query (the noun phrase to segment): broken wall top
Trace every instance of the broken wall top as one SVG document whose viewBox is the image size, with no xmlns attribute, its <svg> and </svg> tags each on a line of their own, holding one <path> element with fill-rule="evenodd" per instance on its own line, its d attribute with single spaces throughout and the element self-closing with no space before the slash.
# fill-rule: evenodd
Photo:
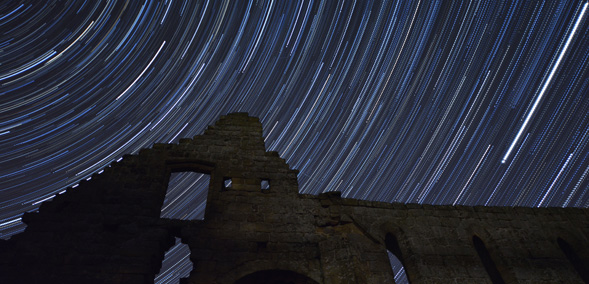
<svg viewBox="0 0 589 284">
<path fill-rule="evenodd" d="M 90 179 L 42 204 L 38 213 L 25 213 L 22 219 L 28 226 L 24 232 L 0 244 L 0 274 L 6 275 L 8 283 L 23 283 L 23 276 L 32 283 L 54 280 L 67 283 L 127 283 L 153 283 L 153 277 L 159 270 L 164 252 L 172 246 L 176 236 L 189 245 L 195 268 L 191 274 L 194 283 L 231 283 L 249 273 L 273 269 L 293 271 L 321 283 L 380 283 L 392 279 L 386 250 L 392 251 L 401 259 L 412 283 L 447 280 L 484 282 L 488 278 L 472 244 L 473 235 L 484 241 L 506 279 L 537 282 L 567 279 L 574 283 L 578 279 L 559 247 L 558 239 L 566 241 L 584 261 L 589 260 L 588 242 L 589 228 L 589 209 L 484 207 L 424 205 L 376 202 L 342 198 L 338 191 L 316 195 L 298 194 L 297 173 L 275 152 L 266 152 L 260 120 L 243 113 L 224 115 L 201 135 L 180 140 L 178 144 L 157 144 L 134 155 L 127 155 Z M 196 171 L 210 175 L 204 220 L 161 220 L 160 214 L 172 172 Z M 261 190 L 261 181 L 269 182 L 269 190 Z M 390 246 L 391 234 L 399 241 Z M 232 186 L 225 186 L 229 178 Z"/>
</svg>

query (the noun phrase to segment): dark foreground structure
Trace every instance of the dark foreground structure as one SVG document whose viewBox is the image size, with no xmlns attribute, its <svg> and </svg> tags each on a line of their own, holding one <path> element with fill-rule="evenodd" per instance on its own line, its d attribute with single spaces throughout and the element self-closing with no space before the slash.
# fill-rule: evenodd
<svg viewBox="0 0 589 284">
<path fill-rule="evenodd" d="M 276 152 L 266 152 L 260 121 L 243 113 L 226 115 L 198 137 L 180 140 L 179 144 L 157 144 L 134 155 L 128 155 L 91 179 L 43 204 L 38 213 L 25 213 L 22 220 L 28 225 L 25 232 L 0 243 L 0 283 L 152 283 L 167 250 L 173 245 L 176 237 L 189 246 L 194 270 L 180 283 L 393 283 L 393 275 L 387 254 L 387 249 L 401 259 L 410 283 L 587 283 L 589 279 L 589 210 L 576 208 L 529 208 L 438 206 L 374 202 L 342 198 L 336 191 L 315 196 L 298 194 L 297 175 Z M 210 174 L 210 182 L 204 220 L 175 220 L 159 218 L 171 173 L 190 171 Z"/>
</svg>

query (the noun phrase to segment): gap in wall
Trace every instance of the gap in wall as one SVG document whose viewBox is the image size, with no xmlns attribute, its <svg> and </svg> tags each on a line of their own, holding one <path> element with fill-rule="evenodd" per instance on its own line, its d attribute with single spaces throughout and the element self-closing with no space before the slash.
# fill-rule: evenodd
<svg viewBox="0 0 589 284">
<path fill-rule="evenodd" d="M 154 280 L 155 284 L 178 284 L 181 278 L 187 278 L 193 269 L 193 264 L 190 260 L 190 251 L 187 245 L 181 242 L 180 238 L 176 238 L 176 244 L 166 251 L 160 272 L 156 276 Z"/>
<path fill-rule="evenodd" d="M 161 211 L 160 217 L 164 218 L 186 220 L 203 220 L 210 180 L 210 175 L 197 172 L 176 172 L 171 174 L 165 199 Z"/>
</svg>

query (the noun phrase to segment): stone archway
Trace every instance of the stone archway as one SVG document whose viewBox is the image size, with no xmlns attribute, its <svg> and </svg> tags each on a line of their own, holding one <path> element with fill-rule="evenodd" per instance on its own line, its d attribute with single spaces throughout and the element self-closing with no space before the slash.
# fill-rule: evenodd
<svg viewBox="0 0 589 284">
<path fill-rule="evenodd" d="M 306 276 L 292 271 L 286 270 L 262 270 L 247 275 L 237 280 L 234 284 L 301 284 L 320 284 L 312 279 Z"/>
</svg>

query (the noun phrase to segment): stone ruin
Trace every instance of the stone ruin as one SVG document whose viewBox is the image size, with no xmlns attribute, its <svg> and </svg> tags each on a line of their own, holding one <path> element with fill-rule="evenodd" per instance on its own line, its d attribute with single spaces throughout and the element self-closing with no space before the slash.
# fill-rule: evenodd
<svg viewBox="0 0 589 284">
<path fill-rule="evenodd" d="M 396 255 L 403 265 L 410 283 L 589 283 L 589 208 L 546 208 L 442 206 L 377 202 L 342 198 L 338 191 L 314 195 L 298 194 L 297 174 L 277 153 L 266 151 L 260 120 L 243 113 L 226 115 L 195 139 L 181 139 L 178 144 L 155 144 L 152 149 L 143 149 L 136 155 L 128 155 L 91 179 L 43 204 L 37 213 L 24 213 L 23 220 L 28 226 L 24 232 L 0 243 L 0 283 L 152 283 L 161 266 L 164 254 L 178 238 L 189 247 L 193 270 L 181 283 L 395 283 L 387 251 Z M 181 220 L 159 218 L 171 173 L 189 171 L 210 174 L 210 179 L 204 220 Z"/>
</svg>

